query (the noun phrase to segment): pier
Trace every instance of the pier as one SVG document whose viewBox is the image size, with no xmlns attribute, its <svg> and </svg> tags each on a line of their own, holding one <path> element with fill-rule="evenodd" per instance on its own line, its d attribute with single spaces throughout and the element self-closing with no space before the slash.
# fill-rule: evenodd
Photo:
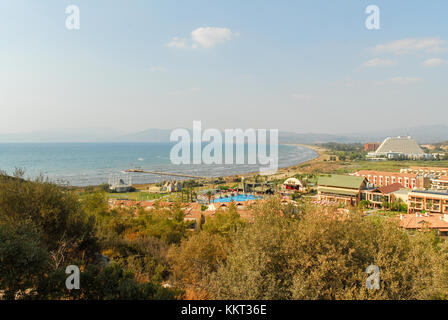
<svg viewBox="0 0 448 320">
<path fill-rule="evenodd" d="M 206 177 L 190 175 L 186 174 L 173 173 L 167 172 L 153 171 L 149 171 L 141 169 L 129 169 L 124 171 L 126 173 L 142 173 L 149 174 L 160 175 L 169 176 L 186 178 L 201 179 L 206 179 Z"/>
</svg>

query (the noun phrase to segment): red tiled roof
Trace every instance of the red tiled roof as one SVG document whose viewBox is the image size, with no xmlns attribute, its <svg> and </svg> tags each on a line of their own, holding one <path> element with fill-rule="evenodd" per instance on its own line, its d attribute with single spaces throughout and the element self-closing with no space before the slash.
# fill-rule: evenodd
<svg viewBox="0 0 448 320">
<path fill-rule="evenodd" d="M 393 183 L 395 184 L 390 184 L 390 185 L 377 188 L 378 192 L 379 191 L 383 194 L 387 194 L 400 190 L 402 187 L 400 183 Z"/>
<path fill-rule="evenodd" d="M 417 176 L 417 174 L 412 174 L 396 172 L 375 171 L 371 170 L 362 170 L 353 174 L 353 175 L 364 176 L 370 176 L 368 175 L 375 176 L 392 176 L 401 177 L 416 178 Z"/>
<path fill-rule="evenodd" d="M 444 220 L 444 216 L 441 214 L 430 214 L 426 215 L 420 214 L 408 214 L 404 215 L 400 221 L 400 226 L 406 229 L 421 229 L 425 227 L 432 229 L 437 229 L 443 231 L 448 231 L 448 222 Z"/>
<path fill-rule="evenodd" d="M 448 168 L 444 167 L 422 167 L 416 166 L 412 166 L 407 170 L 411 169 L 412 170 L 426 170 L 443 171 L 448 171 Z"/>
</svg>

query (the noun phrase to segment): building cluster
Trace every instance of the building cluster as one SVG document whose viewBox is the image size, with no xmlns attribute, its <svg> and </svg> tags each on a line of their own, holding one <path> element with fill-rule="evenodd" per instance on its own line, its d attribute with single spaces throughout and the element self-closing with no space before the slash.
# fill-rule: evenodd
<svg viewBox="0 0 448 320">
<path fill-rule="evenodd" d="M 259 201 L 255 200 L 249 200 L 245 201 L 228 203 L 210 203 L 206 205 L 196 202 L 184 203 L 180 204 L 180 208 L 184 214 L 184 222 L 191 222 L 190 226 L 192 231 L 198 229 L 201 224 L 205 222 L 207 218 L 213 217 L 220 212 L 225 212 L 229 210 L 231 206 L 235 206 L 235 208 L 240 217 L 248 221 L 253 221 L 254 217 L 254 213 L 253 206 Z M 148 212 L 154 210 L 174 209 L 175 203 L 171 202 L 157 201 L 146 201 L 124 200 L 111 199 L 108 206 L 112 209 L 128 208 L 135 211 L 136 216 L 140 209 Z M 287 197 L 283 197 L 281 201 L 282 205 L 297 204 Z"/>
<path fill-rule="evenodd" d="M 384 172 L 365 170 L 356 172 L 349 175 L 330 175 L 318 177 L 318 202 L 322 204 L 332 204 L 348 206 L 357 206 L 362 202 L 370 208 L 381 208 L 396 203 L 405 203 L 409 214 L 401 217 L 402 225 L 408 229 L 414 229 L 409 226 L 415 226 L 416 221 L 437 221 L 437 225 L 446 225 L 448 232 L 448 189 L 447 185 L 448 179 L 448 168 L 411 167 L 404 169 L 399 172 Z M 408 215 L 414 215 L 415 219 L 411 221 Z M 422 222 L 419 226 L 427 225 Z"/>
</svg>

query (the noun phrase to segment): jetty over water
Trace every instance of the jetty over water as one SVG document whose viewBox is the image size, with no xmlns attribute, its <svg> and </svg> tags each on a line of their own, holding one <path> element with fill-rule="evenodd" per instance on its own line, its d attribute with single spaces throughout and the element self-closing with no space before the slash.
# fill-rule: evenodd
<svg viewBox="0 0 448 320">
<path fill-rule="evenodd" d="M 126 173 L 139 173 L 150 174 L 167 176 L 180 177 L 185 178 L 202 179 L 206 179 L 206 177 L 192 175 L 186 174 L 175 173 L 156 171 L 151 171 L 140 169 L 130 169 L 123 171 Z"/>
</svg>

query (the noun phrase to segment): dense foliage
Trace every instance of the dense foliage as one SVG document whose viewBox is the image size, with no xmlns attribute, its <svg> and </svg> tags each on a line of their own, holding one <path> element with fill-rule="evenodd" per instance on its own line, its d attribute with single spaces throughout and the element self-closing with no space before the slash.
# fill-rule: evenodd
<svg viewBox="0 0 448 320">
<path fill-rule="evenodd" d="M 104 197 L 92 194 L 81 199 L 72 192 L 48 182 L 41 178 L 35 181 L 24 180 L 20 171 L 13 178 L 0 173 L 0 296 L 6 299 L 163 299 L 174 298 L 179 295 L 179 291 L 162 288 L 159 281 L 149 278 L 139 279 L 140 268 L 130 261 L 118 260 L 106 265 L 99 259 L 103 250 L 112 247 L 117 251 L 127 245 L 137 252 L 140 247 L 146 255 L 145 260 L 158 261 L 157 256 L 144 241 L 158 241 L 154 236 L 147 240 L 143 233 L 138 240 L 143 242 L 139 246 L 137 241 L 130 244 L 118 236 L 114 238 L 114 245 L 110 244 L 111 239 L 104 236 L 111 229 L 120 230 L 120 224 L 124 218 L 120 215 L 114 219 L 109 217 L 115 213 L 109 211 Z M 67 290 L 65 283 L 66 277 L 65 270 L 68 265 L 77 265 L 81 271 L 81 290 Z M 159 231 L 155 232 L 160 238 L 165 236 L 170 240 L 179 241 L 179 231 L 167 236 Z M 154 269 L 160 272 L 160 268 L 156 265 Z M 164 221 L 163 225 L 170 224 Z"/>
<path fill-rule="evenodd" d="M 234 205 L 211 216 L 207 216 L 195 232 L 186 221 L 180 203 L 169 206 L 155 205 L 152 209 L 132 208 L 109 209 L 104 192 L 87 192 L 80 196 L 74 192 L 41 179 L 34 181 L 24 180 L 19 171 L 14 178 L 0 174 L 0 295 L 5 299 L 300 299 L 445 299 L 448 294 L 448 246 L 434 232 L 425 231 L 410 235 L 399 228 L 395 220 L 385 217 L 362 216 L 356 209 L 346 214 L 336 208 L 317 207 L 302 198 L 298 199 L 297 205 L 284 205 L 276 198 L 254 205 L 254 221 L 243 221 Z M 69 265 L 78 265 L 81 271 L 81 285 L 79 290 L 67 290 L 65 268 Z M 368 290 L 366 268 L 373 264 L 380 268 L 381 285 L 379 290 Z"/>
</svg>

